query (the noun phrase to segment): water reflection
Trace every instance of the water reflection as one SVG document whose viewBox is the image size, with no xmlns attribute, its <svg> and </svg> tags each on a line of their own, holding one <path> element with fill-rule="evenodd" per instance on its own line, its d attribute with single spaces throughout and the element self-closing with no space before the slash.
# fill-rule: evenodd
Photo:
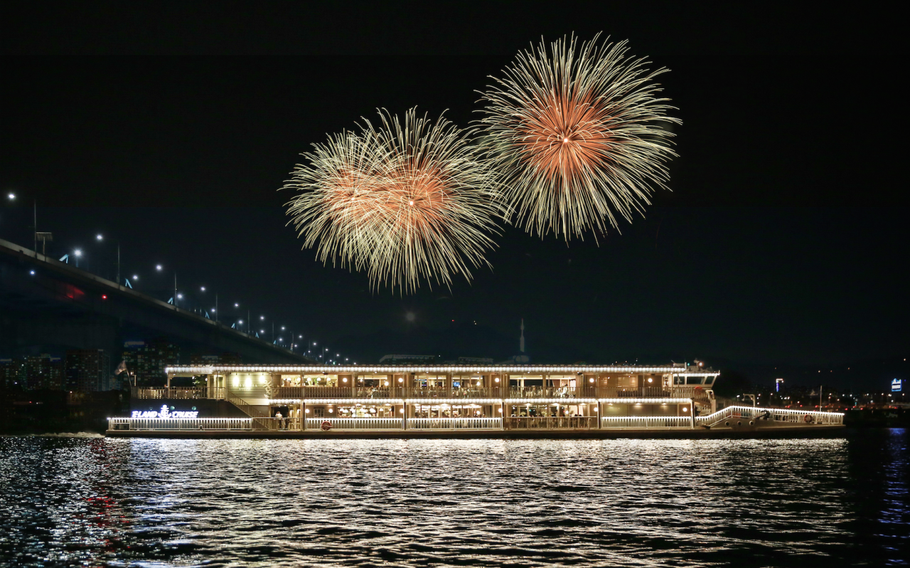
<svg viewBox="0 0 910 568">
<path fill-rule="evenodd" d="M 439 440 L 205 440 L 0 438 L 0 559 L 18 565 L 108 563 L 330 565 L 473 565 L 506 566 L 596 565 L 622 566 L 787 565 L 814 563 L 869 565 L 898 562 L 907 543 L 907 433 L 893 430 L 831 440 L 641 440 L 571 441 Z"/>
</svg>

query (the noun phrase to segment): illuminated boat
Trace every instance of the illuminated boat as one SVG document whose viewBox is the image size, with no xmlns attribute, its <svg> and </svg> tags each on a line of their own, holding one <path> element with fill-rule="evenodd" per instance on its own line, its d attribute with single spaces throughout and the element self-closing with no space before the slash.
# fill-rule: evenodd
<svg viewBox="0 0 910 568">
<path fill-rule="evenodd" d="M 167 368 L 167 387 L 133 389 L 130 416 L 109 418 L 108 435 L 149 435 L 166 432 L 243 432 L 281 436 L 386 435 L 390 436 L 455 435 L 467 437 L 488 433 L 516 436 L 538 433 L 592 435 L 620 431 L 744 431 L 841 427 L 844 421 L 841 413 L 735 406 L 718 409 L 712 386 L 720 373 L 700 364 L 663 366 L 611 365 L 413 365 L 299 366 L 273 365 L 176 366 Z M 192 381 L 199 386 L 175 386 L 181 381 Z"/>
</svg>

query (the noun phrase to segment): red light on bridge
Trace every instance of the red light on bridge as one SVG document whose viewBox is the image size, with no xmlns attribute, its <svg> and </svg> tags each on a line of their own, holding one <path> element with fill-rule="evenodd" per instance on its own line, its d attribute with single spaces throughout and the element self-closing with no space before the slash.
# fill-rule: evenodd
<svg viewBox="0 0 910 568">
<path fill-rule="evenodd" d="M 107 300 L 108 298 L 109 297 L 105 294 L 101 294 L 103 295 L 101 296 L 102 300 Z"/>
</svg>

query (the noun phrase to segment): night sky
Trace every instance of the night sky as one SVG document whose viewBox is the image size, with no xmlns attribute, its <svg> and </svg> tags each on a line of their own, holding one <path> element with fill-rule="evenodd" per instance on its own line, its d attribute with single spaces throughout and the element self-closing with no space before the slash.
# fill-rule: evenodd
<svg viewBox="0 0 910 568">
<path fill-rule="evenodd" d="M 111 271 L 115 239 L 121 244 L 123 273 L 141 276 L 135 288 L 164 296 L 177 271 L 178 287 L 199 299 L 199 285 L 218 292 L 222 318 L 246 317 L 246 310 L 357 356 L 359 343 L 377 335 L 397 342 L 395 351 L 408 352 L 417 345 L 409 339 L 443 331 L 468 335 L 473 324 L 514 341 L 512 352 L 458 354 L 503 357 L 517 353 L 519 320 L 524 317 L 529 354 L 600 363 L 642 357 L 772 363 L 834 365 L 875 357 L 908 356 L 908 202 L 902 168 L 906 144 L 896 134 L 904 123 L 897 36 L 890 28 L 897 14 L 776 9 L 765 4 L 729 7 L 673 3 L 495 3 L 475 8 L 452 2 L 407 9 L 381 3 L 347 4 L 330 9 L 311 3 L 268 4 L 255 14 L 221 2 L 193 8 L 76 5 L 43 6 L 43 12 L 8 4 L 2 10 L 2 125 L 0 238 L 31 244 L 32 199 L 37 199 L 38 229 L 55 234 L 49 254 L 61 255 L 81 246 L 90 269 Z M 366 275 L 321 265 L 285 224 L 284 204 L 292 195 L 277 191 L 304 150 L 383 108 L 398 114 L 413 106 L 466 128 L 477 115 L 479 94 L 521 49 L 575 32 L 584 41 L 600 31 L 670 71 L 660 79 L 680 118 L 669 192 L 657 192 L 645 215 L 599 242 L 534 237 L 508 226 L 487 258 L 495 268 L 476 270 L 473 283 L 456 279 L 451 289 L 426 288 L 403 298 L 386 289 L 371 293 Z M 18 206 L 5 200 L 9 190 L 19 194 Z"/>
</svg>

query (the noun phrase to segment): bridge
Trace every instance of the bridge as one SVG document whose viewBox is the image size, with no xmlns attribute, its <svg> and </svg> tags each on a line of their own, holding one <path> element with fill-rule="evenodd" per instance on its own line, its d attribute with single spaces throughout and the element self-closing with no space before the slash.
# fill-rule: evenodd
<svg viewBox="0 0 910 568">
<path fill-rule="evenodd" d="M 245 362 L 301 364 L 310 360 L 283 347 L 272 344 L 192 312 L 167 303 L 0 238 L 0 356 L 19 356 L 73 349 L 104 349 L 113 359 L 119 357 L 125 341 L 165 337 L 181 347 L 182 352 L 212 355 L 228 352 L 237 354 Z"/>
</svg>

